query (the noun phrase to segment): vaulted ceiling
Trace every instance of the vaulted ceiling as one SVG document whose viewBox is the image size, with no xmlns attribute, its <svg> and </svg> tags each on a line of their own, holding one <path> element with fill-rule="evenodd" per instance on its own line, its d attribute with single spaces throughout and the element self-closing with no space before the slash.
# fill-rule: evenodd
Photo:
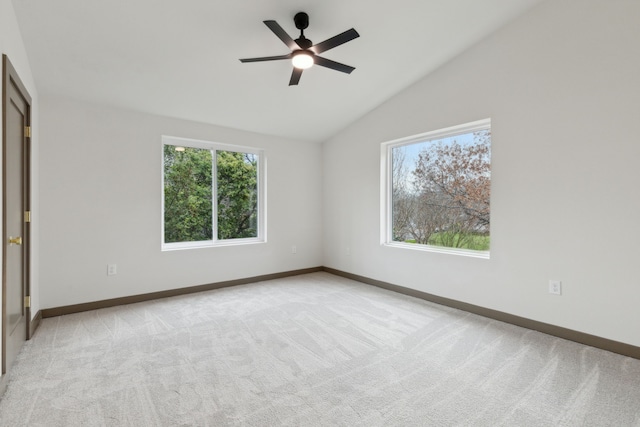
<svg viewBox="0 0 640 427">
<path fill-rule="evenodd" d="M 325 0 L 321 2 L 308 0 L 221 1 L 211 0 L 12 0 L 40 96 L 60 95 L 84 101 L 311 142 L 321 142 L 535 5 L 542 0 Z M 299 33 L 292 18 L 299 10 L 309 13 L 310 24 L 304 35 L 317 43 L 353 27 L 361 37 L 324 53 L 324 57 L 356 67 L 350 75 L 316 66 L 304 72 L 298 86 L 288 86 L 291 70 L 289 60 L 242 64 L 238 58 L 287 54 L 289 50 L 261 21 L 274 19 L 295 39 Z"/>
</svg>

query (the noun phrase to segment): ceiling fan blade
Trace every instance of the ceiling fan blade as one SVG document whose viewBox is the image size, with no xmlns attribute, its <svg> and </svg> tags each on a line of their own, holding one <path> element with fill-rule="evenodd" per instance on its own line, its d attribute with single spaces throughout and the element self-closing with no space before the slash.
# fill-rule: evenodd
<svg viewBox="0 0 640 427">
<path fill-rule="evenodd" d="M 272 20 L 263 21 L 268 28 L 279 38 L 288 46 L 290 50 L 294 50 L 299 49 L 297 44 L 286 32 L 276 21 Z"/>
<path fill-rule="evenodd" d="M 328 50 L 336 47 L 352 40 L 359 37 L 359 33 L 353 28 L 342 33 L 315 45 L 311 48 L 317 55 Z"/>
<path fill-rule="evenodd" d="M 299 81 L 303 71 L 304 70 L 300 69 L 294 67 L 293 70 L 289 84 L 289 86 L 294 85 L 298 85 Z"/>
<path fill-rule="evenodd" d="M 338 71 L 350 74 L 356 68 L 341 63 L 317 56 L 314 56 L 314 63 L 318 65 Z"/>
<path fill-rule="evenodd" d="M 292 55 L 291 54 L 287 54 L 285 55 L 272 56 L 266 57 L 248 58 L 244 59 L 240 59 L 240 61 L 244 63 L 253 62 L 257 62 L 268 61 L 277 60 L 290 59 Z"/>
</svg>

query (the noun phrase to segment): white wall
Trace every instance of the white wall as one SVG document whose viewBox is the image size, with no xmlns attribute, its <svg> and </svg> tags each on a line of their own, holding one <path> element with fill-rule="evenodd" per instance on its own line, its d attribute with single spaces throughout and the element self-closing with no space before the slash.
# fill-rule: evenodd
<svg viewBox="0 0 640 427">
<path fill-rule="evenodd" d="M 640 199 L 637 192 L 640 181 L 640 133 L 637 126 L 640 113 L 640 2 L 632 0 L 551 1 L 544 3 L 359 120 L 324 145 L 324 262 L 326 266 L 430 293 L 640 346 L 640 269 Z M 487 260 L 380 246 L 380 144 L 389 140 L 485 118 L 492 118 L 491 260 Z M 547 293 L 549 278 L 562 280 L 563 296 L 554 296 Z M 429 53 L 429 46 L 423 46 L 422 54 Z"/>
<path fill-rule="evenodd" d="M 13 7 L 10 0 L 0 0 L 0 54 L 6 54 L 14 67 L 24 85 L 32 98 L 32 136 L 31 140 L 32 146 L 32 170 L 31 174 L 32 186 L 32 196 L 31 205 L 32 209 L 31 244 L 31 280 L 32 316 L 36 315 L 39 308 L 39 273 L 38 269 L 39 255 L 39 227 L 37 220 L 39 211 L 38 202 L 39 189 L 38 184 L 38 134 L 38 97 L 27 55 L 22 39 Z M 0 149 L 0 224 L 3 220 L 2 211 L 2 153 Z M 3 259 L 4 243 L 0 247 L 0 259 Z M 3 105 L 0 101 L 0 118 L 3 113 Z M 0 330 L 2 327 L 2 316 L 0 316 Z M 0 292 L 0 307 L 2 304 L 2 296 Z M 2 344 L 0 342 L 0 355 Z"/>
<path fill-rule="evenodd" d="M 44 95 L 41 99 L 41 216 L 42 220 L 41 293 L 42 308 L 48 308 L 294 270 L 322 265 L 321 238 L 321 146 L 207 125 L 98 106 Z M 264 244 L 171 251 L 161 252 L 161 134 L 262 148 L 266 150 L 267 166 L 267 224 L 268 242 Z M 117 263 L 118 275 L 106 276 L 108 263 Z M 292 254 L 291 245 L 297 245 L 297 254 Z"/>
</svg>

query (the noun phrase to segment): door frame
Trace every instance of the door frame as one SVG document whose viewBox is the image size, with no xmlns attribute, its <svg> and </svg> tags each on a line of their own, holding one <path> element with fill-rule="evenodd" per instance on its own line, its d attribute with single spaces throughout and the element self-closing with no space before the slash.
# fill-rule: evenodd
<svg viewBox="0 0 640 427">
<path fill-rule="evenodd" d="M 6 374 L 6 338 L 7 330 L 6 307 L 6 294 L 7 290 L 6 275 L 6 263 L 7 253 L 4 245 L 8 238 L 6 226 L 6 193 L 7 183 L 5 166 L 7 145 L 7 112 L 10 101 L 8 93 L 9 85 L 13 85 L 17 90 L 26 103 L 25 124 L 31 130 L 31 97 L 25 87 L 7 56 L 2 54 L 2 103 L 3 107 L 2 114 L 2 232 L 3 243 L 2 258 L 2 360 L 1 374 Z M 26 213 L 23 225 L 23 276 L 26 297 L 31 297 L 30 274 L 30 257 L 31 253 L 30 246 L 30 223 L 31 219 L 27 220 L 26 212 L 31 213 L 31 135 L 25 133 L 22 146 L 23 154 L 22 164 L 23 184 L 22 210 Z M 31 309 L 29 304 L 25 309 L 26 323 L 25 340 L 30 339 Z"/>
</svg>

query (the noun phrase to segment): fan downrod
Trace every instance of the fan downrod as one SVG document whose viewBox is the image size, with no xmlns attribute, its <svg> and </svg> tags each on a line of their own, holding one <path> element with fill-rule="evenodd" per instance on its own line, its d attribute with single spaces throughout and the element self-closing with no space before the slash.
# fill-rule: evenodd
<svg viewBox="0 0 640 427">
<path fill-rule="evenodd" d="M 300 37 L 297 39 L 295 41 L 302 50 L 307 50 L 312 47 L 313 44 L 311 40 L 307 39 L 304 34 L 304 30 L 308 27 L 309 23 L 309 19 L 308 14 L 303 12 L 298 12 L 294 17 L 294 21 L 295 25 L 300 31 Z"/>
</svg>

